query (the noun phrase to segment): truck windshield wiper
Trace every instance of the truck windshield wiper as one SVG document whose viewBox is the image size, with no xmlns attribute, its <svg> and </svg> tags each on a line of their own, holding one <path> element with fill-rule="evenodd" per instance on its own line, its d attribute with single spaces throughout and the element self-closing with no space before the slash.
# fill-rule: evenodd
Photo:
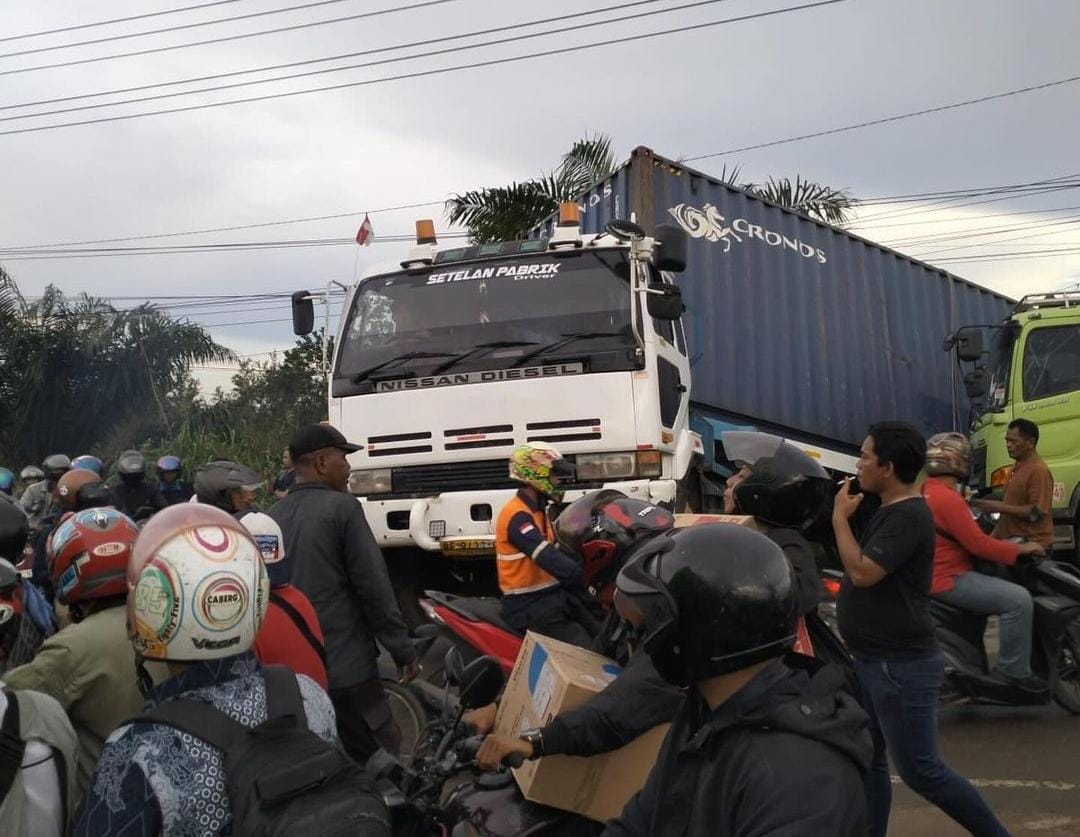
<svg viewBox="0 0 1080 837">
<path fill-rule="evenodd" d="M 444 357 L 455 353 L 452 352 L 440 352 L 412 351 L 395 356 L 385 361 L 368 367 L 355 374 L 352 379 L 352 383 L 360 383 L 382 369 L 395 363 L 402 361 L 411 359 Z"/>
<path fill-rule="evenodd" d="M 564 334 L 561 339 L 545 345 L 521 357 L 513 364 L 511 368 L 523 366 L 526 362 L 541 355 L 551 353 L 577 340 L 590 338 L 623 336 L 625 331 L 584 331 Z"/>
<path fill-rule="evenodd" d="M 484 349 L 505 348 L 531 345 L 535 345 L 537 341 L 514 341 L 495 341 L 479 344 L 471 349 L 456 356 L 444 362 L 433 369 L 431 375 L 437 375 L 449 369 L 479 352 Z"/>
</svg>

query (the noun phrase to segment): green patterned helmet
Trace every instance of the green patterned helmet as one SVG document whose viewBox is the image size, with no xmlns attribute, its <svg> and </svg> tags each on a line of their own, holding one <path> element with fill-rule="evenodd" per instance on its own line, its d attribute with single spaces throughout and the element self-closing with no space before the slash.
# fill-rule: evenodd
<svg viewBox="0 0 1080 837">
<path fill-rule="evenodd" d="M 574 477 L 574 465 L 563 458 L 558 450 L 545 442 L 532 442 L 516 447 L 509 457 L 510 477 L 534 488 L 542 494 L 557 501 L 562 498 L 563 490 L 557 487 L 560 477 Z"/>
</svg>

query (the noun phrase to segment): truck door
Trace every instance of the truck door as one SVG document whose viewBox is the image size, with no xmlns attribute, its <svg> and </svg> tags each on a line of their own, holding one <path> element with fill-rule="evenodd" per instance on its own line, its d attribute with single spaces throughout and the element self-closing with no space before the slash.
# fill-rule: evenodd
<svg viewBox="0 0 1080 837">
<path fill-rule="evenodd" d="M 668 431 L 684 426 L 687 421 L 690 396 L 690 370 L 685 337 L 681 320 L 673 321 L 653 319 L 652 324 L 657 340 L 657 383 L 659 391 L 661 426 Z M 671 283 L 671 276 L 655 272 L 653 280 Z"/>
</svg>

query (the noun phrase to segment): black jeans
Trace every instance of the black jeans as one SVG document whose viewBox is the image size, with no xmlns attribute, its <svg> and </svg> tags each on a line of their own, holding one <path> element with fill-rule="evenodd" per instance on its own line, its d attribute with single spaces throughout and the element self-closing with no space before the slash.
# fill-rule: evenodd
<svg viewBox="0 0 1080 837">
<path fill-rule="evenodd" d="M 348 687 L 329 690 L 329 696 L 335 710 L 339 737 L 346 753 L 359 763 L 364 764 L 373 753 L 382 748 L 395 755 L 399 753 L 401 742 L 401 733 L 394 721 L 387 697 L 380 680 L 374 679 Z"/>
<path fill-rule="evenodd" d="M 506 606 L 508 597 L 504 597 L 504 617 L 510 625 L 521 631 L 527 630 L 584 648 L 591 648 L 593 639 L 599 628 L 597 621 L 580 597 L 560 588 L 552 588 L 551 592 L 537 597 L 523 609 L 508 610 Z"/>
<path fill-rule="evenodd" d="M 891 782 L 886 750 L 891 754 L 901 778 L 913 790 L 941 809 L 976 837 L 1008 837 L 1008 833 L 973 786 L 944 763 L 937 752 L 937 705 L 944 669 L 942 655 L 938 653 L 930 657 L 912 660 L 882 660 L 855 655 L 855 666 L 863 695 L 863 706 L 871 718 L 871 731 L 874 742 L 874 759 L 865 781 L 871 837 L 885 837 L 891 808 Z"/>
</svg>

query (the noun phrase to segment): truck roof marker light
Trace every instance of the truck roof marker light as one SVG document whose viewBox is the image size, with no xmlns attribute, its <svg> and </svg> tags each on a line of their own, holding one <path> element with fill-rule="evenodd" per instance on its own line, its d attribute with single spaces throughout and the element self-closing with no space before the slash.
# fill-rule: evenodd
<svg viewBox="0 0 1080 837">
<path fill-rule="evenodd" d="M 560 204 L 557 224 L 553 229 L 548 244 L 548 249 L 558 249 L 562 247 L 582 248 L 583 244 L 580 226 L 580 208 L 575 201 L 567 201 Z"/>
<path fill-rule="evenodd" d="M 415 225 L 416 231 L 416 243 L 419 245 L 432 245 L 437 243 L 433 219 L 428 219 L 417 220 Z"/>
</svg>

